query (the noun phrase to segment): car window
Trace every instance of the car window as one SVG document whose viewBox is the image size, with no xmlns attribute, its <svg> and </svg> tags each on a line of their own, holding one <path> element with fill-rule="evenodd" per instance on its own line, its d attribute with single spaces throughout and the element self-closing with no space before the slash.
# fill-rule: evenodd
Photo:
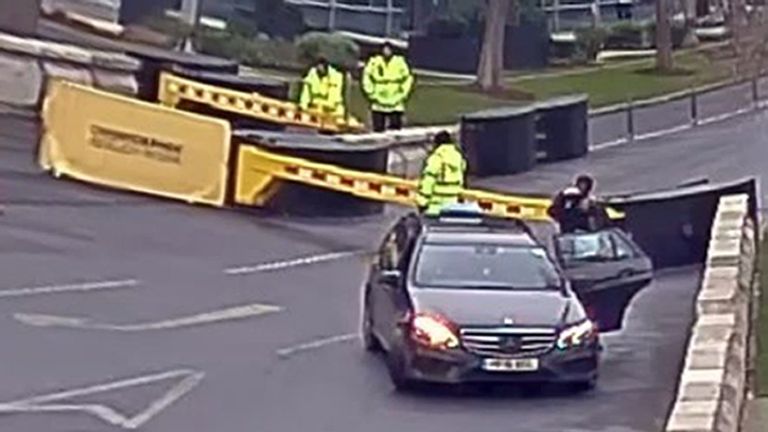
<svg viewBox="0 0 768 432">
<path fill-rule="evenodd" d="M 624 239 L 620 236 L 615 234 L 611 236 L 615 246 L 616 256 L 617 259 L 625 259 L 634 257 L 634 251 L 630 244 Z"/>
<path fill-rule="evenodd" d="M 399 261 L 399 257 L 397 243 L 397 233 L 393 229 L 385 238 L 379 251 L 379 268 L 383 270 L 390 270 L 396 268 Z"/>
<path fill-rule="evenodd" d="M 564 262 L 587 261 L 597 262 L 614 260 L 616 258 L 614 246 L 610 234 L 606 232 L 601 232 L 597 233 L 588 233 L 560 236 L 557 240 L 557 245 L 559 256 Z"/>
<path fill-rule="evenodd" d="M 536 247 L 496 245 L 492 244 L 474 245 L 432 244 L 426 243 L 420 248 L 414 270 L 414 284 L 419 287 L 445 288 L 526 290 L 535 289 L 559 289 L 561 282 L 560 275 L 543 248 Z"/>
</svg>

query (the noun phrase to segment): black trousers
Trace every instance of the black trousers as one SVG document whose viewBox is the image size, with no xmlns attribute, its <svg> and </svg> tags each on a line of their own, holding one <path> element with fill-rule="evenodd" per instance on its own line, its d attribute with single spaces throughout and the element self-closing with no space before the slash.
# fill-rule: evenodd
<svg viewBox="0 0 768 432">
<path fill-rule="evenodd" d="M 398 130 L 402 128 L 402 124 L 403 112 L 384 112 L 372 111 L 371 115 L 372 119 L 372 124 L 374 132 L 382 132 L 388 130 Z"/>
</svg>

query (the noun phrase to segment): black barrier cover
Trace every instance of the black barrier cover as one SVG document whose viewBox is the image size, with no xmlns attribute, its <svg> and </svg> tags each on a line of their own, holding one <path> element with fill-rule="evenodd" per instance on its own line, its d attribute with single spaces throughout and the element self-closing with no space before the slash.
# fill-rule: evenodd
<svg viewBox="0 0 768 432">
<path fill-rule="evenodd" d="M 534 167 L 536 160 L 536 149 L 535 126 L 536 112 L 533 106 L 521 107 L 503 108 L 481 111 L 463 116 L 461 124 L 461 143 L 468 161 L 470 175 L 481 177 L 512 174 L 528 171 Z"/>
<path fill-rule="evenodd" d="M 755 218 L 757 213 L 757 184 L 754 178 L 729 183 L 713 184 L 704 184 L 663 191 L 608 198 L 605 203 L 627 213 L 622 225 L 653 260 L 655 268 L 673 267 L 705 262 L 710 236 L 711 227 L 720 197 L 728 195 L 744 193 L 749 196 L 750 214 Z"/>
<path fill-rule="evenodd" d="M 247 93 L 258 93 L 264 96 L 287 101 L 289 90 L 289 83 L 285 81 L 256 77 L 246 77 L 228 73 L 222 73 L 189 69 L 174 65 L 169 71 L 181 77 L 187 78 L 211 85 Z M 181 109 L 228 120 L 234 129 L 258 129 L 272 131 L 285 131 L 285 125 L 249 118 L 240 114 L 213 108 L 207 105 L 189 101 L 183 101 L 178 105 Z"/>
<path fill-rule="evenodd" d="M 283 100 L 288 99 L 289 89 L 289 83 L 284 80 L 272 79 L 253 76 L 245 76 L 229 73 L 222 73 L 203 70 L 198 70 L 190 69 L 179 66 L 174 66 L 171 70 L 171 72 L 181 77 L 187 78 L 212 85 L 242 92 L 251 93 L 258 93 L 264 96 Z"/>
<path fill-rule="evenodd" d="M 238 130 L 233 133 L 235 146 L 251 145 L 280 154 L 307 159 L 316 162 L 332 164 L 341 167 L 376 173 L 386 173 L 389 149 L 388 145 L 372 143 L 345 144 L 337 141 L 331 137 L 313 134 L 286 133 L 246 130 Z M 269 200 L 264 208 L 279 213 L 293 216 L 314 217 L 331 217 L 362 216 L 383 213 L 384 203 L 360 198 L 347 194 L 289 181 L 282 181 L 278 190 Z"/>
<path fill-rule="evenodd" d="M 554 161 L 578 158 L 586 155 L 588 151 L 588 97 L 584 95 L 573 95 L 547 100 L 536 104 L 537 114 L 536 128 L 537 132 L 537 150 L 545 155 L 543 159 L 547 161 Z"/>
<path fill-rule="evenodd" d="M 130 54 L 140 59 L 142 64 L 141 69 L 137 77 L 139 88 L 139 98 L 147 101 L 156 102 L 158 98 L 159 80 L 161 71 L 168 71 L 180 68 L 187 71 L 206 72 L 224 74 L 237 74 L 239 66 L 236 62 L 203 55 L 189 54 L 164 50 L 159 52 L 154 51 L 148 52 L 137 52 L 129 51 Z"/>
</svg>

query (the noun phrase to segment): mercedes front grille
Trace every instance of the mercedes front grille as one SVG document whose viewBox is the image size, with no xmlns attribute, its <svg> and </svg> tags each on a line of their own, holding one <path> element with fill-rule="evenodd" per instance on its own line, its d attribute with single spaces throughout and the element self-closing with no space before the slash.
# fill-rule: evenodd
<svg viewBox="0 0 768 432">
<path fill-rule="evenodd" d="M 474 327 L 460 329 L 461 340 L 465 348 L 472 353 L 487 357 L 524 357 L 541 355 L 554 347 L 558 332 L 553 328 L 539 327 L 535 328 L 529 327 L 503 327 L 491 328 Z"/>
</svg>

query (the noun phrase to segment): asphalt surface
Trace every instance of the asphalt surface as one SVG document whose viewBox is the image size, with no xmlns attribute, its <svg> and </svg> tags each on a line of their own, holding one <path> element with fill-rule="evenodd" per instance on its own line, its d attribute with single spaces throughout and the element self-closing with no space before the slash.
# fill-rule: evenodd
<svg viewBox="0 0 768 432">
<path fill-rule="evenodd" d="M 350 431 L 577 431 L 636 432 L 660 430 L 672 401 L 699 275 L 696 267 L 666 271 L 632 303 L 626 330 L 609 338 L 598 390 L 578 397 L 554 389 L 506 388 L 493 391 L 446 392 L 436 389 L 412 395 L 394 394 L 380 360 L 364 353 L 355 335 L 359 326 L 359 290 L 364 274 L 365 252 L 373 250 L 394 213 L 358 220 L 288 220 L 190 206 L 55 180 L 39 173 L 34 164 L 35 130 L 28 121 L 0 118 L 0 195 L 6 211 L 0 218 L 0 340 L 6 342 L 0 356 L 4 379 L 0 391 L 0 430 L 19 432 L 110 432 L 130 429 L 155 432 Z M 765 172 L 766 117 L 758 114 L 656 140 L 603 150 L 579 161 L 546 166 L 524 175 L 481 182 L 498 189 L 548 192 L 565 183 L 572 173 L 587 169 L 595 172 L 603 191 L 613 192 L 668 186 L 704 173 L 722 181 Z"/>
</svg>

